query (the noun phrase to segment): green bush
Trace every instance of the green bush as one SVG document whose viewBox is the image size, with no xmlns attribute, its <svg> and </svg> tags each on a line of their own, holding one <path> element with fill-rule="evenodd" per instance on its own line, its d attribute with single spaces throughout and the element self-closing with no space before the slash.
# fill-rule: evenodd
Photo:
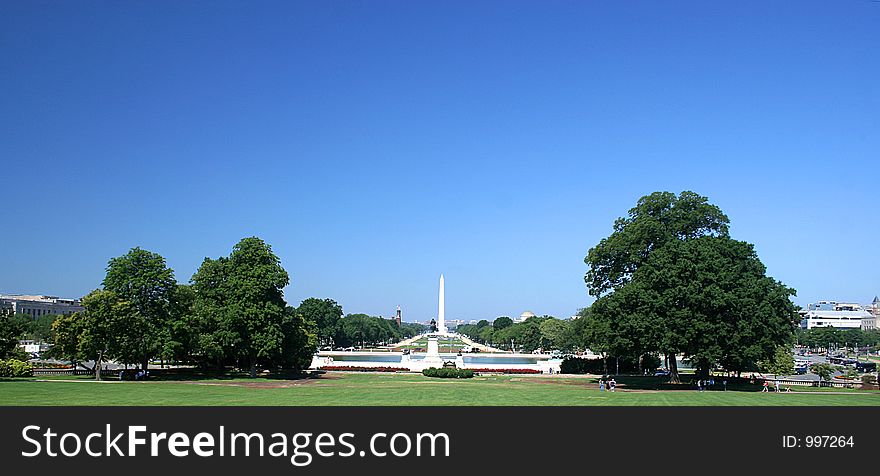
<svg viewBox="0 0 880 476">
<path fill-rule="evenodd" d="M 32 368 L 30 364 L 20 360 L 11 359 L 7 360 L 0 360 L 0 377 L 27 377 L 32 376 Z"/>
<path fill-rule="evenodd" d="M 445 378 L 471 378 L 474 376 L 474 372 L 468 369 L 448 368 L 428 368 L 423 370 L 422 374 L 428 377 Z"/>
</svg>

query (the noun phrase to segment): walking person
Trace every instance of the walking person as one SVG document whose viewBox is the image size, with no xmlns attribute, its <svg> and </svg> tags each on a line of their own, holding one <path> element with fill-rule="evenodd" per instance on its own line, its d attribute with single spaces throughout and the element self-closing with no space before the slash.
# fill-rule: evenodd
<svg viewBox="0 0 880 476">
<path fill-rule="evenodd" d="M 605 391 L 605 382 L 603 378 L 600 378 L 599 381 L 599 390 L 603 392 Z"/>
<path fill-rule="evenodd" d="M 612 376 L 612 378 L 609 382 L 609 388 L 611 392 L 614 392 L 616 387 L 616 381 Z"/>
<path fill-rule="evenodd" d="M 769 392 L 769 384 L 765 379 L 763 383 L 762 393 L 767 392 Z"/>
<path fill-rule="evenodd" d="M 780 393 L 780 384 L 778 379 L 776 379 L 775 382 L 775 391 L 776 393 Z"/>
</svg>

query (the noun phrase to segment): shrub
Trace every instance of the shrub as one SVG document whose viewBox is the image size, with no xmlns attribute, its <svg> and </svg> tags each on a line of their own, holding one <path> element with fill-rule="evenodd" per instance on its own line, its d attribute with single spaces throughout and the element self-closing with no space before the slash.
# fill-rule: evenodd
<svg viewBox="0 0 880 476">
<path fill-rule="evenodd" d="M 428 368 L 423 370 L 422 374 L 428 377 L 445 378 L 472 378 L 474 374 L 474 371 L 469 369 L 447 368 Z"/>
<path fill-rule="evenodd" d="M 27 377 L 32 376 L 32 368 L 30 364 L 20 360 L 11 359 L 7 360 L 0 360 L 0 377 Z"/>
</svg>

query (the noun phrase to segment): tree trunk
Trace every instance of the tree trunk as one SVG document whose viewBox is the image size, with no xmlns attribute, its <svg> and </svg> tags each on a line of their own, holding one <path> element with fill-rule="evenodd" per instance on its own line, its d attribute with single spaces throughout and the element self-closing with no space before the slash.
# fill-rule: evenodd
<svg viewBox="0 0 880 476">
<path fill-rule="evenodd" d="M 676 384 L 680 384 L 681 382 L 677 367 L 676 355 L 672 354 L 667 354 L 667 357 L 669 365 L 668 370 L 669 368 L 670 383 Z"/>
<path fill-rule="evenodd" d="M 101 369 L 101 365 L 103 358 L 103 357 L 102 353 L 98 353 L 97 359 L 95 363 L 95 377 L 96 381 L 100 381 L 102 380 Z"/>
<path fill-rule="evenodd" d="M 256 375 L 256 363 L 254 358 L 250 358 L 250 377 L 255 379 Z"/>
<path fill-rule="evenodd" d="M 710 367 L 708 363 L 701 360 L 698 365 L 697 372 L 696 372 L 699 379 L 708 379 L 710 371 Z"/>
</svg>

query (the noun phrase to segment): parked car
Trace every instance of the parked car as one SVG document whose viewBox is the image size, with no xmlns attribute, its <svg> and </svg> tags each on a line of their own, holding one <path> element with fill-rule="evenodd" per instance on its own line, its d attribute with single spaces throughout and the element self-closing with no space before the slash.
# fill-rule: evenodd
<svg viewBox="0 0 880 476">
<path fill-rule="evenodd" d="M 669 370 L 665 369 L 660 369 L 656 370 L 654 375 L 657 376 L 667 376 L 670 374 Z"/>
<path fill-rule="evenodd" d="M 877 365 L 873 362 L 857 362 L 855 365 L 857 371 L 862 373 L 873 372 L 877 371 Z"/>
</svg>

